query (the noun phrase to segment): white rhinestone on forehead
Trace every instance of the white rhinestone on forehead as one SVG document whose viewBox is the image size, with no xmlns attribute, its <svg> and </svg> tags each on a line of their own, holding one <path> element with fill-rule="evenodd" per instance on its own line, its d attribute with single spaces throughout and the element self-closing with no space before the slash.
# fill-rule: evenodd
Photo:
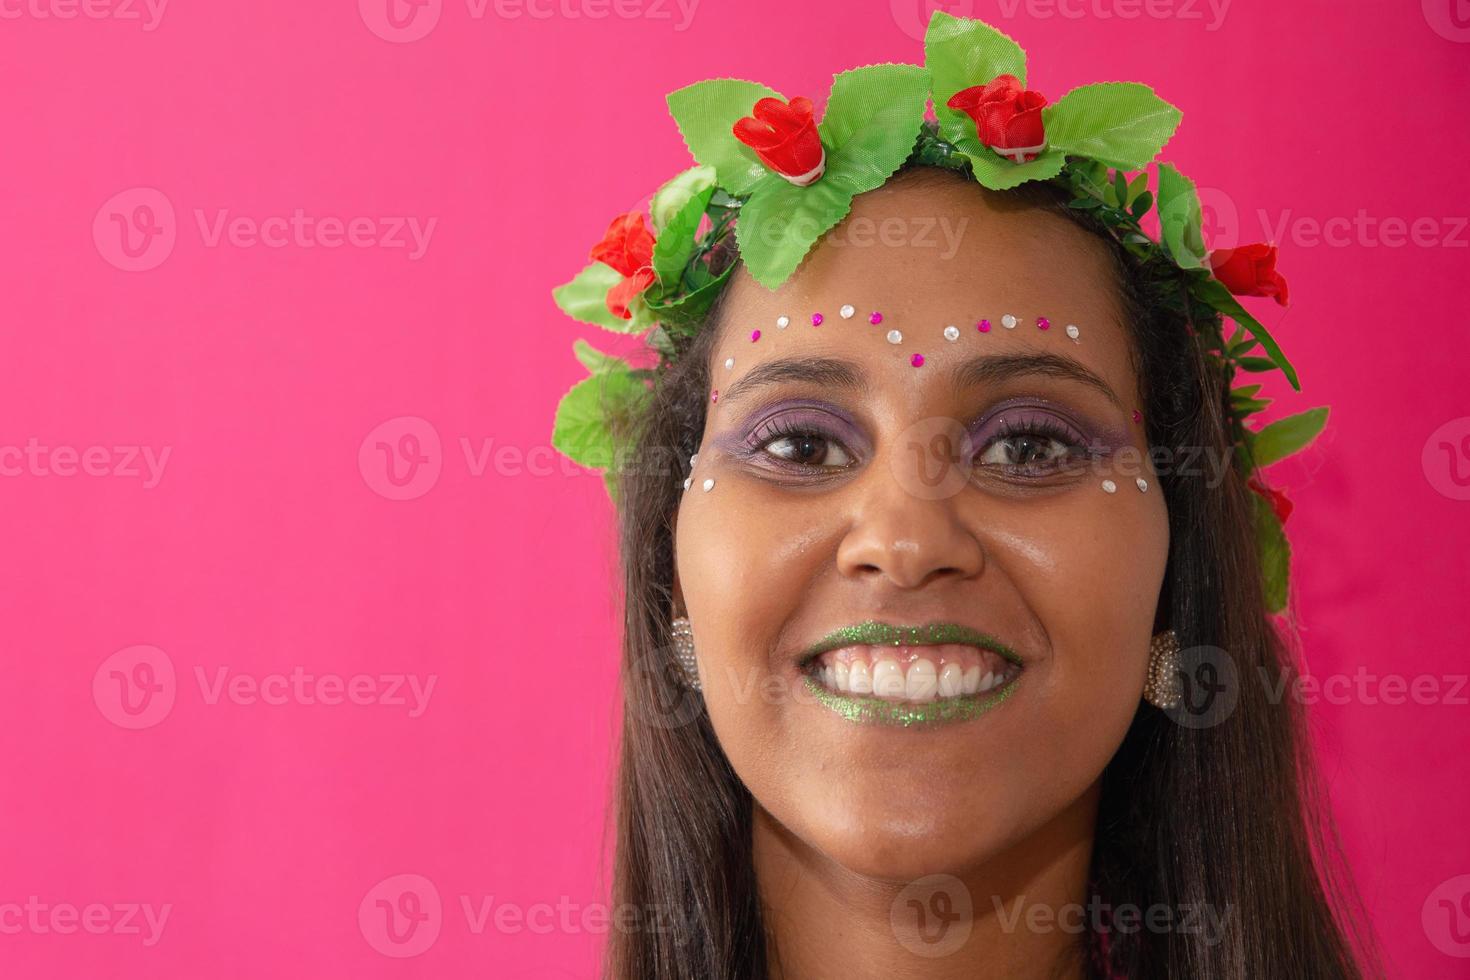
<svg viewBox="0 0 1470 980">
<path fill-rule="evenodd" d="M 851 319 L 855 314 L 855 307 L 850 304 L 844 304 L 839 311 L 841 317 L 845 319 Z"/>
<path fill-rule="evenodd" d="M 1018 322 L 1017 318 L 1013 315 L 1008 313 L 1002 316 L 1001 321 L 1003 326 L 1008 329 L 1014 329 Z"/>
<path fill-rule="evenodd" d="M 958 327 L 954 325 L 949 325 L 944 328 L 943 333 L 944 338 L 951 342 L 957 341 L 960 335 Z"/>
<path fill-rule="evenodd" d="M 1080 332 L 1078 327 L 1074 324 L 1068 324 L 1065 328 L 1065 332 L 1068 337 L 1075 342 L 1080 343 Z"/>
<path fill-rule="evenodd" d="M 1110 494 L 1116 493 L 1117 487 L 1114 481 L 1108 479 L 1103 480 L 1101 485 L 1103 490 Z"/>
<path fill-rule="evenodd" d="M 790 320 L 789 316 L 782 314 L 776 320 L 776 325 L 778 329 L 784 329 L 789 326 Z"/>
<path fill-rule="evenodd" d="M 890 344 L 899 344 L 902 340 L 902 333 L 896 329 L 890 329 L 885 336 Z"/>
</svg>

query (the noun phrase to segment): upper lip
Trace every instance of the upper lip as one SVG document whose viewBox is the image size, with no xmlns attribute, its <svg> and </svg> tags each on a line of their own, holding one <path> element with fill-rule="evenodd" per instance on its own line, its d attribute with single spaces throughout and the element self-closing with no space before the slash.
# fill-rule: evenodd
<svg viewBox="0 0 1470 980">
<path fill-rule="evenodd" d="M 990 634 L 964 625 L 945 621 L 931 621 L 914 625 L 888 623 L 874 620 L 867 621 L 835 629 L 802 652 L 801 660 L 804 665 L 827 651 L 855 645 L 899 645 L 912 646 L 942 644 L 960 644 L 971 645 L 991 651 L 1020 666 L 1023 660 L 1010 648 Z"/>
</svg>

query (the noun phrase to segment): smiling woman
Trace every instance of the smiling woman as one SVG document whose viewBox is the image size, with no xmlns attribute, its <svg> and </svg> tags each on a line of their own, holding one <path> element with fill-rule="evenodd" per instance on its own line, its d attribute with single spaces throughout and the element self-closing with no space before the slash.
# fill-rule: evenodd
<svg viewBox="0 0 1470 980">
<path fill-rule="evenodd" d="M 1141 248 L 1095 207 L 1073 207 L 1076 190 L 1045 179 L 993 187 L 973 146 L 963 167 L 925 153 L 921 147 L 847 202 L 829 236 L 818 233 L 781 275 L 759 246 L 728 252 L 717 216 L 704 260 L 715 291 L 696 318 L 662 317 L 659 371 L 629 374 L 648 395 L 618 396 L 614 372 L 587 356 L 619 442 L 637 462 L 616 476 L 627 604 L 615 901 L 676 911 L 670 932 L 616 932 L 607 963 L 612 978 L 1019 977 L 1359 978 L 1372 958 L 1325 822 L 1296 704 L 1271 698 L 1288 660 L 1269 616 L 1272 568 L 1262 542 L 1262 511 L 1226 370 L 1231 347 L 1209 348 L 1221 320 L 1180 295 L 1196 288 L 1166 252 Z M 844 173 L 839 124 L 821 142 L 763 162 L 802 190 Z M 940 215 L 965 230 L 949 253 L 901 236 L 853 248 L 842 224 L 931 226 Z M 661 281 L 629 260 L 607 297 L 634 321 Z M 1000 158 L 1023 168 L 1048 160 L 1046 139 L 1028 128 Z M 773 222 L 755 188 L 742 198 L 739 221 Z M 768 106 L 770 124 L 802 126 L 811 109 L 792 100 L 791 120 Z"/>
</svg>

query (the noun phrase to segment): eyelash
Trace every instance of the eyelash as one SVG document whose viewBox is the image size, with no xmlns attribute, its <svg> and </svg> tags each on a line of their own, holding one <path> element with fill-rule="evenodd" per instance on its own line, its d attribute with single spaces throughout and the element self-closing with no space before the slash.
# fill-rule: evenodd
<svg viewBox="0 0 1470 980">
<path fill-rule="evenodd" d="M 751 437 L 749 451 L 750 456 L 766 455 L 778 465 L 787 468 L 805 471 L 844 469 L 851 464 L 835 467 L 794 461 L 770 454 L 767 449 L 771 444 L 781 440 L 806 439 L 823 442 L 831 446 L 840 446 L 848 456 L 852 455 L 835 435 L 821 431 L 820 427 L 805 421 L 792 421 L 777 419 L 762 427 Z"/>
<path fill-rule="evenodd" d="M 1062 468 L 1066 463 L 1093 452 L 1078 433 L 1059 421 L 1043 415 L 1018 424 L 1002 419 L 1002 428 L 974 453 L 975 465 L 994 467 L 1006 476 L 1033 477 L 1047 476 Z M 808 422 L 777 419 L 764 426 L 751 436 L 746 453 L 748 457 L 764 456 L 780 467 L 805 472 L 845 469 L 852 463 L 836 466 L 798 462 L 775 455 L 768 450 L 771 445 L 782 440 L 810 440 L 838 447 L 851 458 L 852 454 L 838 437 Z M 978 463 L 992 447 L 1024 437 L 1060 446 L 1065 453 L 1060 457 L 1039 463 Z"/>
<path fill-rule="evenodd" d="M 1040 416 L 1015 425 L 1008 420 L 1001 420 L 1001 428 L 976 454 L 977 458 L 984 456 L 992 446 L 1023 438 L 1028 438 L 1045 443 L 1055 443 L 1063 449 L 1064 455 L 1059 458 L 1046 460 L 1041 463 L 1002 463 L 980 464 L 999 467 L 1000 471 L 1008 475 L 1047 475 L 1063 468 L 1066 464 L 1090 452 L 1080 436 L 1068 426 L 1049 416 Z"/>
</svg>

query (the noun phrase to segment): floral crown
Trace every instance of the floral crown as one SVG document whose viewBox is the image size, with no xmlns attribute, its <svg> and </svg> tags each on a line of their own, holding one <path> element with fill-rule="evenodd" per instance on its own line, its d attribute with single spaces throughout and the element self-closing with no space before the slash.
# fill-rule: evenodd
<svg viewBox="0 0 1470 980">
<path fill-rule="evenodd" d="M 1285 306 L 1288 283 L 1275 268 L 1276 247 L 1261 243 L 1208 252 L 1202 239 L 1200 202 L 1193 183 L 1169 163 L 1158 163 L 1153 190 L 1146 170 L 1180 123 L 1181 112 L 1141 83 L 1107 82 L 1078 86 L 1053 102 L 1025 86 L 1025 53 L 1011 38 L 983 22 L 935 11 L 924 35 L 925 65 L 875 64 L 836 74 L 820 122 L 808 97 L 785 98 L 759 83 L 725 78 L 697 82 L 668 95 L 669 108 L 696 165 L 672 178 L 653 195 L 647 218 L 641 210 L 618 215 L 591 251 L 592 263 L 552 293 L 558 307 L 577 320 L 623 334 L 641 334 L 659 357 L 655 368 L 641 368 L 577 340 L 573 352 L 590 373 L 563 397 L 556 412 L 552 445 L 569 459 L 604 473 L 609 493 L 615 493 L 613 420 L 635 415 L 651 396 L 653 378 L 685 348 L 731 276 L 736 251 L 755 281 L 773 290 L 788 279 L 817 240 L 846 216 L 856 195 L 879 187 L 908 161 L 955 169 L 996 191 L 1039 180 L 1059 185 L 1071 194 L 1070 207 L 1092 211 L 1128 251 L 1145 260 L 1161 255 L 1180 283 L 1179 303 L 1210 364 L 1221 373 L 1229 395 L 1226 414 L 1236 448 L 1235 465 L 1255 492 L 1255 522 L 1270 610 L 1285 608 L 1290 554 L 1282 526 L 1293 505 L 1282 493 L 1267 487 L 1255 471 L 1304 448 L 1323 429 L 1328 409 L 1315 408 L 1254 430 L 1245 421 L 1268 405 L 1257 384 L 1233 385 L 1238 374 L 1279 370 L 1298 391 L 1297 374 L 1268 330 L 1235 299 L 1235 295 L 1268 296 Z M 1152 238 L 1139 224 L 1152 207 L 1158 214 L 1159 239 Z M 937 119 L 925 120 L 931 97 Z"/>
</svg>

